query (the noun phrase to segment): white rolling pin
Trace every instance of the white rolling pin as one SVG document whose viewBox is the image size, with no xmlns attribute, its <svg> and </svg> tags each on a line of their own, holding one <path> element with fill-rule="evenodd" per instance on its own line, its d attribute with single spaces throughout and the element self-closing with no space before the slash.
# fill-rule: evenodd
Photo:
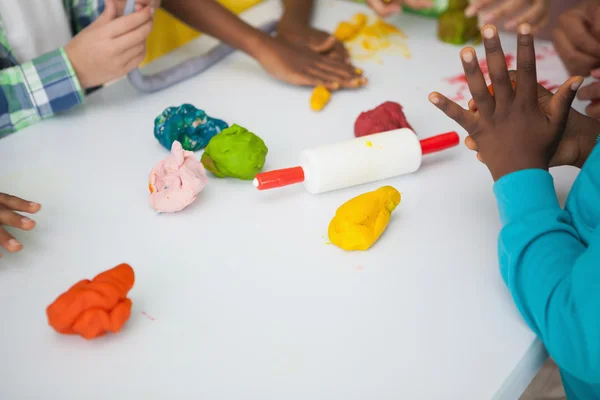
<svg viewBox="0 0 600 400">
<path fill-rule="evenodd" d="M 259 190 L 265 190 L 303 182 L 307 191 L 313 194 L 317 194 L 385 179 L 414 172 L 419 169 L 423 155 L 440 151 L 458 145 L 460 136 L 455 132 L 450 132 L 419 141 L 415 133 L 408 128 L 396 130 L 365 136 L 338 143 L 305 150 L 300 154 L 300 166 L 296 167 L 266 172 L 257 175 L 254 180 L 254 186 Z"/>
</svg>

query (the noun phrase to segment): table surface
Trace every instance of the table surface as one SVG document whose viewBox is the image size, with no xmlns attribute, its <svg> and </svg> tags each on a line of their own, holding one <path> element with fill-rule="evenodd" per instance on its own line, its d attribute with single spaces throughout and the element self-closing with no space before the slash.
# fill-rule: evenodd
<svg viewBox="0 0 600 400">
<path fill-rule="evenodd" d="M 443 78 L 461 73 L 458 48 L 437 42 L 434 21 L 413 16 L 401 16 L 391 20 L 408 34 L 412 60 L 388 55 L 382 64 L 364 62 L 370 83 L 363 91 L 336 93 L 323 113 L 313 113 L 307 105 L 311 89 L 293 88 L 269 78 L 251 58 L 238 52 L 198 77 L 154 95 L 137 94 L 125 79 L 90 96 L 87 105 L 0 140 L 0 189 L 43 203 L 35 231 L 18 235 L 26 250 L 0 259 L 0 354 L 0 399 L 133 399 L 379 399 L 516 399 L 545 359 L 544 349 L 518 315 L 497 268 L 496 241 L 500 227 L 489 173 L 464 146 L 427 158 L 416 174 L 315 196 L 298 186 L 258 193 L 249 181 L 211 179 L 195 203 L 177 214 L 157 214 L 148 205 L 147 176 L 153 165 L 169 154 L 153 137 L 153 118 L 166 107 L 189 102 L 230 123 L 239 123 L 260 135 L 269 147 L 266 169 L 294 166 L 301 149 L 352 138 L 354 118 L 361 112 L 388 100 L 400 101 L 417 133 L 424 137 L 458 128 L 426 101 L 431 89 L 450 94 L 457 88 Z M 45 307 L 77 280 L 91 277 L 122 262 L 129 262 L 136 271 L 132 316 L 121 332 L 88 342 L 79 337 L 58 335 L 46 324 Z M 345 252 L 326 243 L 327 227 L 337 207 L 350 198 L 385 184 L 394 186 L 404 194 L 384 236 L 367 252 Z M 339 21 L 357 12 L 361 6 L 338 1 L 320 1 L 315 24 L 331 31 Z M 272 0 L 243 15 L 250 22 L 257 23 L 278 16 L 279 5 Z M 559 81 L 567 77 L 557 58 L 540 61 L 540 77 Z M 169 63 L 209 47 L 214 41 L 202 38 L 160 62 Z M 577 172 L 564 167 L 553 171 L 563 201 Z M 504 42 L 507 51 L 515 51 L 515 40 L 510 34 Z"/>
</svg>

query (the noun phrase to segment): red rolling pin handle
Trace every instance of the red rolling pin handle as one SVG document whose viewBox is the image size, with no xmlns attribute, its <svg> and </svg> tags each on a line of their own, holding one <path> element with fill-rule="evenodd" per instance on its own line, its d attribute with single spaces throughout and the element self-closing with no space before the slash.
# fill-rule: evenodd
<svg viewBox="0 0 600 400">
<path fill-rule="evenodd" d="M 420 141 L 423 156 L 424 155 L 429 154 L 441 151 L 458 145 L 460 141 L 459 135 L 455 132 L 449 132 L 443 134 L 437 135 Z"/>
<path fill-rule="evenodd" d="M 259 190 L 266 190 L 303 182 L 305 178 L 302 167 L 295 167 L 284 169 L 271 171 L 258 174 L 254 180 L 254 186 Z"/>
</svg>

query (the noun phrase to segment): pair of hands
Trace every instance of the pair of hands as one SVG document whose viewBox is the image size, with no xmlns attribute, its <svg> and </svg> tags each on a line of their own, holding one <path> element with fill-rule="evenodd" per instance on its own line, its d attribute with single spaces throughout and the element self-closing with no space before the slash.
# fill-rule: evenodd
<svg viewBox="0 0 600 400">
<path fill-rule="evenodd" d="M 277 27 L 277 34 L 275 38 L 266 37 L 257 53 L 257 59 L 266 71 L 276 78 L 291 84 L 301 86 L 323 86 L 331 90 L 337 90 L 341 88 L 358 88 L 364 86 L 368 80 L 363 76 L 362 71 L 351 64 L 350 56 L 343 44 L 331 34 L 319 30 L 289 18 L 282 18 Z"/>
<path fill-rule="evenodd" d="M 570 74 L 590 76 L 600 80 L 600 3 L 596 0 L 584 0 L 575 7 L 562 14 L 559 19 L 559 24 L 553 31 L 553 40 L 554 46 Z M 591 102 L 585 112 L 590 116 L 600 120 L 600 82 L 595 82 L 581 89 L 578 96 L 579 100 L 590 100 Z"/>
<path fill-rule="evenodd" d="M 553 94 L 540 87 L 537 82 L 535 51 L 531 26 L 525 24 L 518 27 L 517 73 L 508 72 L 497 29 L 490 25 L 483 27 L 482 34 L 494 96 L 488 88 L 473 48 L 467 47 L 461 51 L 461 58 L 466 78 L 473 97 L 468 111 L 436 92 L 429 95 L 430 101 L 467 131 L 469 135 L 466 141 L 467 147 L 478 152 L 478 157 L 488 168 L 495 181 L 510 173 L 525 169 L 548 169 L 552 166 L 563 165 L 581 166 L 593 149 L 599 126 L 598 121 L 584 116 L 571 109 L 571 104 L 584 79 L 579 76 L 570 78 Z M 515 90 L 511 82 L 516 82 Z"/>
<path fill-rule="evenodd" d="M 27 231 L 35 228 L 35 221 L 18 213 L 19 212 L 25 212 L 31 214 L 37 213 L 41 208 L 40 204 L 24 200 L 20 198 L 8 195 L 0 192 L 0 246 L 10 252 L 18 252 L 23 248 L 22 244 L 9 233 L 4 227 L 8 226 Z M 0 257 L 3 255 L 0 251 Z"/>
</svg>

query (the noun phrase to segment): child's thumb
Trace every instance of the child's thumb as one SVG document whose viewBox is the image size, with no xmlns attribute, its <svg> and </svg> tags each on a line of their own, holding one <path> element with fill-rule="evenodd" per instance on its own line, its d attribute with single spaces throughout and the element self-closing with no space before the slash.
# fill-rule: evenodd
<svg viewBox="0 0 600 400">
<path fill-rule="evenodd" d="M 333 49 L 336 45 L 337 41 L 336 37 L 332 35 L 333 36 L 329 36 L 326 40 L 321 43 L 317 44 L 314 44 L 310 46 L 311 50 L 318 53 L 325 53 Z"/>
<path fill-rule="evenodd" d="M 104 9 L 102 13 L 98 18 L 96 22 L 100 24 L 106 24 L 112 21 L 117 18 L 118 14 L 116 5 L 114 0 L 105 0 L 105 4 Z"/>
<path fill-rule="evenodd" d="M 577 93 L 583 82 L 583 77 L 577 76 L 569 79 L 559 88 L 550 101 L 550 116 L 555 123 L 560 123 L 565 122 L 568 116 L 573 102 Z"/>
</svg>

